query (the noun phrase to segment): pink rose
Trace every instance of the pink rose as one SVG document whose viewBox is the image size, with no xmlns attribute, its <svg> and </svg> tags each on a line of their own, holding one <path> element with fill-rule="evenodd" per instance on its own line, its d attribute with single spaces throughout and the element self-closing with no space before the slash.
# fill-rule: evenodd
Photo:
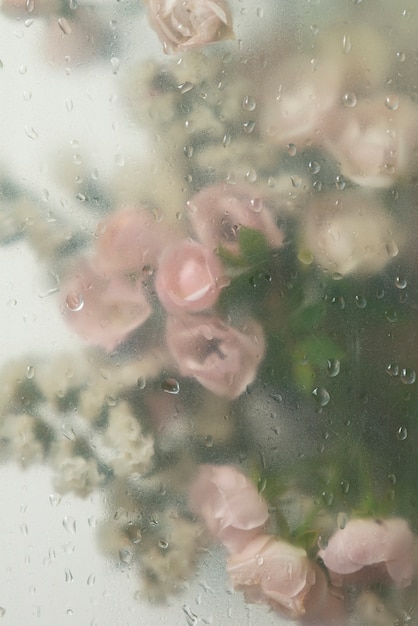
<svg viewBox="0 0 418 626">
<path fill-rule="evenodd" d="M 302 617 L 306 611 L 306 599 L 317 579 L 317 572 L 315 567 L 309 560 L 304 550 L 268 535 L 261 535 L 252 540 L 241 552 L 231 555 L 227 562 L 227 572 L 235 588 L 244 591 L 247 600 L 256 604 L 264 603 L 294 619 Z"/>
<path fill-rule="evenodd" d="M 163 247 L 173 240 L 174 236 L 173 231 L 164 221 L 157 221 L 153 213 L 143 208 L 127 207 L 111 213 L 107 218 L 100 223 L 97 229 L 97 239 L 96 246 L 97 256 L 103 269 L 113 272 L 117 271 L 130 272 L 141 271 L 148 266 L 150 273 L 154 270 Z"/>
<path fill-rule="evenodd" d="M 254 321 L 250 320 L 241 332 L 231 326 L 227 325 L 215 316 L 190 315 L 179 317 L 169 317 L 167 321 L 166 335 L 168 347 L 177 363 L 180 374 L 196 378 L 202 385 L 217 395 L 233 398 L 237 398 L 255 378 L 258 365 L 264 356 L 265 342 L 261 326 Z"/>
<path fill-rule="evenodd" d="M 158 296 L 162 304 L 168 311 L 177 312 L 183 310 L 187 312 L 194 312 L 203 310 L 212 306 L 218 298 L 222 286 L 227 284 L 223 277 L 224 273 L 222 264 L 212 251 L 204 245 L 188 240 L 183 240 L 167 250 L 161 257 L 155 285 Z"/>
<path fill-rule="evenodd" d="M 142 283 L 122 274 L 108 274 L 99 270 L 96 266 L 96 257 L 90 260 L 82 259 L 78 266 L 66 279 L 61 288 L 63 299 L 63 311 L 67 320 L 74 330 L 90 344 L 99 345 L 109 352 L 113 350 L 133 330 L 145 322 L 151 313 L 151 308 L 143 288 Z"/>
<path fill-rule="evenodd" d="M 341 108 L 334 116 L 329 118 L 326 146 L 339 162 L 342 174 L 358 184 L 370 187 L 387 187 L 392 185 L 398 178 L 415 172 L 416 160 L 415 150 L 418 145 L 418 107 L 406 98 L 392 94 L 382 95 L 369 100 L 364 100 L 352 108 Z"/>
<path fill-rule="evenodd" d="M 380 578 L 387 574 L 398 587 L 405 587 L 409 585 L 414 575 L 415 568 L 413 558 L 414 537 L 406 521 L 398 518 L 388 519 L 389 520 L 358 519 L 350 520 L 343 529 L 338 529 L 328 542 L 327 547 L 318 553 L 331 574 L 335 574 L 344 576 L 358 572 L 363 572 L 363 568 L 374 569 L 371 573 L 383 574 Z"/>
<path fill-rule="evenodd" d="M 302 58 L 298 56 L 285 64 L 280 64 L 276 73 L 268 73 L 265 84 L 262 88 L 264 102 L 261 113 L 260 124 L 262 131 L 268 139 L 284 148 L 291 143 L 299 149 L 322 141 L 328 113 L 338 103 L 342 73 L 334 59 L 329 60 L 321 59 L 313 64 L 311 57 Z"/>
<path fill-rule="evenodd" d="M 246 544 L 262 532 L 269 518 L 267 504 L 259 495 L 253 483 L 248 480 L 246 476 L 233 467 L 226 465 L 201 465 L 189 491 L 189 500 L 190 508 L 202 518 L 211 534 L 217 539 L 222 542 L 231 554 L 244 548 Z"/>
<path fill-rule="evenodd" d="M 221 0 L 148 0 L 148 13 L 151 26 L 157 34 L 164 47 L 165 53 L 171 53 L 194 47 L 200 46 L 227 38 L 231 33 L 231 18 L 225 3 Z"/>
<path fill-rule="evenodd" d="M 273 217 L 272 211 L 254 191 L 250 185 L 238 185 L 218 184 L 204 188 L 199 192 L 188 202 L 189 216 L 193 229 L 198 239 L 213 250 L 221 246 L 235 254 L 239 253 L 239 230 L 242 226 L 262 233 L 272 248 L 279 248 L 283 243 L 283 233 L 277 226 Z"/>
</svg>

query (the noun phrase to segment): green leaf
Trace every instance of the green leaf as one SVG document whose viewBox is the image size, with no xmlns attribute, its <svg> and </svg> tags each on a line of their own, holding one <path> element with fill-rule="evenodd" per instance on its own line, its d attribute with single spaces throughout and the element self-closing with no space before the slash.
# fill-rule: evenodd
<svg viewBox="0 0 418 626">
<path fill-rule="evenodd" d="M 239 235 L 238 239 L 241 253 L 244 258 L 252 263 L 261 263 L 267 258 L 269 249 L 267 242 L 264 236 L 261 232 L 245 227 L 241 227 L 239 231 Z"/>
<path fill-rule="evenodd" d="M 298 343 L 296 349 L 298 354 L 306 358 L 307 362 L 313 366 L 325 366 L 328 360 L 333 358 L 340 359 L 344 357 L 344 351 L 340 346 L 326 335 L 314 335 Z"/>
<path fill-rule="evenodd" d="M 290 321 L 290 326 L 294 334 L 302 334 L 311 331 L 320 324 L 324 320 L 326 311 L 324 303 L 320 303 L 299 308 L 299 309 L 295 311 Z"/>
</svg>

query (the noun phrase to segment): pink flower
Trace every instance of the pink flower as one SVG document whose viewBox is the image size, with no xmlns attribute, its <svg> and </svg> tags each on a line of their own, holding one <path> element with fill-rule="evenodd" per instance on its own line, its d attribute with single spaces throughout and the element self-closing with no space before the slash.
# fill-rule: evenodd
<svg viewBox="0 0 418 626">
<path fill-rule="evenodd" d="M 308 559 L 305 550 L 276 539 L 269 535 L 261 535 L 252 540 L 241 552 L 231 555 L 227 562 L 227 571 L 235 588 L 244 591 L 247 600 L 257 604 L 266 603 L 276 610 L 284 613 L 289 617 L 295 619 L 302 617 L 306 611 L 306 599 L 317 578 L 316 568 Z"/>
<path fill-rule="evenodd" d="M 373 568 L 378 573 L 385 572 L 398 587 L 405 587 L 409 585 L 414 575 L 415 567 L 413 561 L 413 555 L 414 537 L 406 521 L 398 518 L 385 520 L 363 519 L 350 520 L 343 529 L 339 529 L 330 539 L 326 548 L 317 553 L 331 573 L 344 576 L 358 572 L 363 572 L 363 568 Z"/>
<path fill-rule="evenodd" d="M 221 0 L 148 0 L 148 13 L 151 26 L 155 31 L 163 45 L 165 53 L 171 53 L 194 47 L 200 46 L 227 38 L 231 33 L 231 18 L 225 3 Z"/>
<path fill-rule="evenodd" d="M 415 171 L 416 161 L 415 150 L 418 145 L 418 107 L 406 98 L 390 94 L 362 101 L 352 108 L 342 108 L 329 120 L 326 146 L 339 162 L 342 174 L 358 184 L 371 187 L 387 187 L 392 185 L 396 179 Z"/>
<path fill-rule="evenodd" d="M 356 190 L 322 194 L 317 194 L 307 210 L 305 219 L 301 223 L 303 229 L 302 236 L 304 249 L 310 253 L 315 261 L 325 269 L 335 275 L 345 275 L 353 273 L 366 274 L 379 271 L 398 254 L 401 242 L 395 223 L 386 211 L 371 194 L 357 188 Z"/>
<path fill-rule="evenodd" d="M 205 387 L 217 395 L 233 398 L 237 398 L 255 378 L 258 365 L 264 356 L 265 342 L 262 329 L 259 324 L 252 320 L 247 323 L 241 332 L 231 326 L 224 324 L 221 320 L 214 316 L 189 315 L 180 317 L 169 317 L 167 321 L 166 337 L 168 347 L 176 361 L 181 375 L 194 377 Z"/>
<path fill-rule="evenodd" d="M 204 245 L 188 240 L 184 240 L 170 248 L 161 257 L 155 285 L 157 293 L 162 304 L 168 311 L 175 312 L 183 310 L 187 312 L 194 312 L 203 310 L 213 305 L 218 298 L 222 286 L 228 284 L 223 277 L 224 272 L 222 264 L 212 251 Z"/>
<path fill-rule="evenodd" d="M 327 120 L 327 114 L 338 101 L 342 73 L 334 59 L 329 60 L 321 59 L 317 63 L 312 63 L 311 57 L 302 58 L 298 56 L 285 64 L 280 64 L 277 73 L 268 73 L 268 77 L 263 88 L 264 102 L 261 115 L 260 124 L 261 128 L 268 139 L 284 148 L 290 144 L 302 148 L 308 145 L 316 144 L 323 139 L 324 126 Z"/>
<path fill-rule="evenodd" d="M 99 270 L 96 265 L 96 258 L 90 260 L 82 259 L 79 265 L 65 281 L 61 289 L 64 302 L 63 311 L 68 322 L 81 337 L 91 344 L 98 345 L 110 352 L 133 330 L 145 322 L 152 310 L 141 283 L 121 274 L 108 274 Z"/>
<path fill-rule="evenodd" d="M 233 186 L 226 184 L 218 184 L 204 188 L 199 192 L 188 202 L 189 216 L 193 229 L 198 239 L 212 249 L 222 246 L 235 254 L 239 253 L 239 229 L 244 227 L 261 232 L 270 246 L 274 248 L 280 247 L 283 243 L 283 233 L 277 226 L 274 220 L 271 209 L 265 205 L 262 199 L 254 193 L 254 189 L 248 185 L 241 185 Z"/>
<path fill-rule="evenodd" d="M 217 539 L 222 542 L 230 553 L 237 552 L 263 531 L 269 516 L 267 505 L 258 493 L 253 483 L 248 480 L 245 475 L 233 467 L 226 465 L 200 465 L 196 479 L 192 483 L 189 494 L 190 508 L 202 518 L 211 534 Z"/>
<path fill-rule="evenodd" d="M 154 270 L 163 247 L 173 240 L 174 236 L 173 231 L 164 221 L 157 221 L 153 213 L 143 208 L 127 207 L 114 212 L 99 224 L 97 231 L 97 240 L 96 244 L 97 256 L 102 269 L 113 272 L 117 271 L 130 272 L 141 271 L 147 267 L 151 273 Z"/>
</svg>

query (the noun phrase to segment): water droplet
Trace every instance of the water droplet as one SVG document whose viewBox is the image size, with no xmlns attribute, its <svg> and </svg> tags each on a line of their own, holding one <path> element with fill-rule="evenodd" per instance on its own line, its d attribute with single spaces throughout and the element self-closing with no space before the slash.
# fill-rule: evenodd
<svg viewBox="0 0 418 626">
<path fill-rule="evenodd" d="M 24 74 L 26 74 L 27 70 L 27 66 L 25 65 L 21 65 L 19 68 L 19 73 L 23 75 Z"/>
<path fill-rule="evenodd" d="M 338 190 L 342 190 L 345 188 L 346 184 L 346 182 L 343 175 L 338 175 L 336 178 L 336 187 Z"/>
<path fill-rule="evenodd" d="M 385 99 L 385 106 L 390 110 L 394 111 L 398 109 L 399 105 L 399 97 L 395 94 L 389 94 Z"/>
<path fill-rule="evenodd" d="M 65 530 L 71 534 L 75 534 L 76 532 L 76 521 L 73 517 L 67 516 L 65 516 L 62 523 L 65 529 Z"/>
<path fill-rule="evenodd" d="M 35 0 L 26 0 L 26 10 L 29 14 L 30 13 L 34 10 L 35 4 Z"/>
<path fill-rule="evenodd" d="M 325 406 L 329 403 L 330 399 L 330 395 L 326 389 L 321 387 L 318 387 L 313 390 L 312 395 L 314 396 L 318 403 L 321 407 Z"/>
<path fill-rule="evenodd" d="M 49 499 L 51 506 L 55 507 L 58 506 L 61 501 L 61 495 L 57 494 L 51 494 L 49 497 Z"/>
<path fill-rule="evenodd" d="M 399 367 L 397 363 L 389 363 L 386 368 L 386 372 L 389 376 L 394 377 L 398 376 L 399 374 Z"/>
<path fill-rule="evenodd" d="M 348 480 L 342 480 L 340 484 L 341 490 L 343 494 L 347 494 L 349 490 L 350 486 L 350 484 Z"/>
<path fill-rule="evenodd" d="M 158 544 L 161 549 L 165 550 L 167 549 L 169 545 L 167 541 L 164 539 L 160 539 Z"/>
<path fill-rule="evenodd" d="M 115 76 L 117 74 L 120 67 L 120 59 L 116 57 L 112 57 L 110 61 L 112 70 L 112 72 Z"/>
<path fill-rule="evenodd" d="M 296 188 L 301 187 L 302 183 L 302 178 L 296 175 L 292 175 L 294 176 L 291 176 L 291 183 L 294 188 Z"/>
<path fill-rule="evenodd" d="M 256 564 L 260 566 L 262 566 L 264 563 L 264 557 L 263 557 L 259 555 L 257 555 L 256 558 Z"/>
<path fill-rule="evenodd" d="M 6 613 L 6 609 L 4 607 L 0 607 L 0 618 L 4 617 L 4 616 Z"/>
<path fill-rule="evenodd" d="M 251 96 L 245 96 L 242 103 L 243 109 L 247 111 L 251 111 L 255 110 L 256 106 L 256 102 L 254 98 Z"/>
<path fill-rule="evenodd" d="M 168 393 L 173 394 L 178 394 L 180 390 L 180 386 L 178 381 L 176 379 L 172 378 L 167 378 L 162 381 L 161 386 L 162 390 Z"/>
<path fill-rule="evenodd" d="M 209 448 L 213 447 L 214 441 L 212 436 L 210 435 L 206 435 L 204 441 L 205 447 Z"/>
<path fill-rule="evenodd" d="M 72 573 L 70 569 L 65 569 L 65 582 L 70 583 L 72 583 L 74 579 Z"/>
<path fill-rule="evenodd" d="M 73 110 L 73 103 L 72 99 L 68 98 L 65 103 L 67 111 L 70 112 Z"/>
<path fill-rule="evenodd" d="M 334 377 L 338 375 L 340 372 L 340 362 L 338 359 L 334 358 L 332 359 L 327 360 L 327 372 L 330 377 Z"/>
<path fill-rule="evenodd" d="M 343 52 L 344 54 L 348 54 L 351 50 L 352 46 L 351 41 L 351 39 L 349 35 L 344 35 L 343 37 L 342 44 Z"/>
<path fill-rule="evenodd" d="M 187 81 L 177 86 L 181 94 L 185 94 L 191 91 L 194 87 L 194 86 L 191 82 Z"/>
<path fill-rule="evenodd" d="M 133 551 L 130 547 L 125 547 L 119 550 L 119 558 L 122 563 L 129 564 L 132 562 L 133 556 L 134 556 Z"/>
<path fill-rule="evenodd" d="M 66 300 L 66 304 L 69 310 L 76 312 L 80 311 L 83 308 L 84 304 L 84 300 L 82 294 L 75 291 L 72 291 L 67 295 Z"/>
<path fill-rule="evenodd" d="M 58 24 L 61 30 L 64 34 L 65 35 L 71 34 L 72 30 L 70 23 L 65 19 L 67 18 L 59 18 L 58 20 Z"/>
<path fill-rule="evenodd" d="M 263 7 L 257 7 L 257 9 L 256 11 L 257 17 L 262 18 L 264 15 L 264 11 Z"/>
<path fill-rule="evenodd" d="M 400 276 L 397 276 L 395 280 L 395 286 L 399 289 L 405 289 L 407 286 L 407 281 L 404 277 Z"/>
<path fill-rule="evenodd" d="M 24 21 L 25 28 L 26 27 L 28 28 L 33 25 L 34 21 L 34 19 L 30 18 L 32 19 L 28 19 Z"/>
<path fill-rule="evenodd" d="M 251 134 L 253 131 L 256 125 L 256 122 L 251 120 L 249 121 L 244 123 L 243 126 L 244 132 L 247 134 Z"/>
<path fill-rule="evenodd" d="M 405 53 L 402 51 L 398 51 L 396 54 L 398 61 L 403 62 L 405 61 L 406 57 Z"/>
<path fill-rule="evenodd" d="M 365 296 L 363 295 L 356 295 L 355 298 L 356 306 L 357 304 L 358 308 L 363 309 L 367 306 L 367 300 Z"/>
<path fill-rule="evenodd" d="M 33 140 L 36 140 L 39 136 L 36 130 L 32 127 L 24 126 L 24 131 L 27 137 Z"/>
<path fill-rule="evenodd" d="M 90 574 L 87 579 L 87 585 L 91 586 L 95 584 L 95 576 L 94 574 Z"/>
<path fill-rule="evenodd" d="M 309 161 L 308 164 L 308 169 L 311 174 L 318 174 L 321 169 L 321 165 L 316 161 Z"/>
<path fill-rule="evenodd" d="M 347 523 L 348 519 L 347 514 L 343 512 L 339 512 L 337 516 L 337 524 L 339 529 L 344 529 Z"/>
<path fill-rule="evenodd" d="M 137 387 L 142 390 L 146 387 L 146 381 L 145 377 L 141 376 L 137 379 Z"/>
<path fill-rule="evenodd" d="M 192 146 L 188 145 L 186 145 L 185 147 L 184 145 L 183 151 L 186 157 L 186 158 L 190 159 L 194 156 L 193 155 L 194 150 Z"/>
<path fill-rule="evenodd" d="M 389 256 L 392 257 L 392 258 L 397 256 L 399 252 L 399 249 L 395 242 L 392 240 L 390 240 L 386 245 L 386 251 Z"/>
<path fill-rule="evenodd" d="M 118 401 L 116 397 L 109 395 L 108 394 L 105 398 L 105 402 L 107 406 L 111 407 L 115 407 L 117 405 Z"/>
<path fill-rule="evenodd" d="M 323 500 L 327 506 L 331 506 L 333 502 L 335 497 L 333 493 L 331 492 L 322 492 L 322 496 Z"/>
<path fill-rule="evenodd" d="M 35 372 L 35 368 L 31 365 L 27 367 L 26 372 L 26 376 L 28 380 L 30 380 L 34 378 Z"/>
<path fill-rule="evenodd" d="M 399 427 L 396 434 L 397 438 L 400 441 L 405 441 L 408 435 L 406 427 L 402 426 L 400 427 Z"/>
<path fill-rule="evenodd" d="M 344 106 L 351 108 L 355 107 L 357 103 L 357 98 L 354 92 L 346 92 L 343 97 L 343 102 Z"/>
<path fill-rule="evenodd" d="M 410 368 L 403 368 L 401 371 L 400 378 L 403 384 L 410 385 L 416 382 L 416 373 L 414 369 Z"/>
<path fill-rule="evenodd" d="M 396 322 L 398 318 L 397 315 L 397 313 L 395 309 L 392 308 L 385 311 L 385 316 L 388 321 L 392 323 Z"/>
<path fill-rule="evenodd" d="M 245 175 L 245 179 L 249 182 L 255 182 L 257 179 L 257 174 L 254 168 L 250 168 L 246 173 Z"/>
<path fill-rule="evenodd" d="M 293 157 L 294 156 L 296 155 L 297 151 L 296 145 L 292 143 L 289 143 L 287 146 L 287 150 L 289 155 Z"/>
<path fill-rule="evenodd" d="M 224 147 L 226 147 L 230 145 L 231 141 L 231 137 L 230 133 L 226 132 L 224 136 L 222 142 Z"/>
</svg>

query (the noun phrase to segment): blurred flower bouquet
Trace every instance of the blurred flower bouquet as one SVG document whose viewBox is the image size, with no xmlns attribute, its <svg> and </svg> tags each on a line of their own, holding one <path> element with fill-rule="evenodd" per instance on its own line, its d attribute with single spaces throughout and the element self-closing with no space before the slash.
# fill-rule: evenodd
<svg viewBox="0 0 418 626">
<path fill-rule="evenodd" d="M 407 88 L 418 72 L 414 60 L 389 54 L 383 26 L 397 16 L 395 8 L 385 7 L 375 26 L 370 26 L 373 9 L 354 1 L 345 23 L 320 8 L 321 28 L 303 22 L 301 39 L 292 40 L 278 21 L 278 7 L 270 7 L 274 28 L 264 27 L 262 40 L 237 39 L 234 30 L 240 12 L 220 0 L 148 0 L 143 8 L 167 55 L 161 62 L 146 61 L 120 75 L 119 88 L 129 116 L 149 133 L 152 149 L 141 173 L 131 172 L 107 185 L 78 185 L 85 206 L 101 207 L 91 236 L 81 229 L 65 236 L 62 224 L 45 224 L 37 203 L 9 184 L 1 228 L 4 244 L 24 235 L 53 268 L 58 284 L 57 306 L 79 344 L 85 345 L 84 357 L 69 355 L 28 368 L 26 362 L 9 363 L 3 375 L 1 437 L 3 454 L 27 463 L 47 459 L 54 472 L 56 489 L 84 497 L 94 489 L 107 487 L 115 516 L 102 524 L 101 544 L 109 554 L 137 563 L 143 593 L 160 600 L 183 589 L 211 540 L 225 547 L 226 569 L 234 588 L 243 592 L 247 601 L 267 605 L 283 616 L 313 624 L 409 624 L 416 591 L 416 453 L 416 314 L 415 258 L 418 104 Z M 74 6 L 60 26 L 64 37 L 70 35 L 89 13 Z M 48 4 L 38 9 L 45 19 L 64 10 Z M 28 11 L 16 3 L 5 3 L 4 11 Z M 403 30 L 392 36 L 390 49 L 397 50 Z M 101 32 L 96 45 L 106 45 Z M 401 45 L 413 47 L 412 36 Z"/>
</svg>

